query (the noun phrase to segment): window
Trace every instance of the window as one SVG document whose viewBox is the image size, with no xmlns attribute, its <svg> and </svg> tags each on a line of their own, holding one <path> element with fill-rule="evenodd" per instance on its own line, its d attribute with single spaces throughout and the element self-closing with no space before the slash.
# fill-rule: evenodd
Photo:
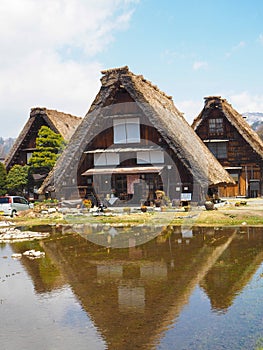
<svg viewBox="0 0 263 350">
<path fill-rule="evenodd" d="M 150 154 L 150 159 L 152 164 L 159 163 L 164 163 L 164 155 L 163 151 L 151 151 Z"/>
<path fill-rule="evenodd" d="M 18 197 L 14 197 L 13 199 L 13 203 L 21 204 L 19 203 L 21 203 L 21 199 Z"/>
<path fill-rule="evenodd" d="M 230 173 L 230 175 L 234 180 L 236 183 L 237 185 L 239 181 L 239 174 L 237 173 Z"/>
<path fill-rule="evenodd" d="M 227 143 L 225 142 L 211 142 L 207 144 L 210 151 L 212 152 L 215 157 L 219 159 L 223 159 L 227 158 Z"/>
<path fill-rule="evenodd" d="M 26 199 L 22 198 L 20 198 L 20 203 L 23 204 L 28 204 L 28 201 Z"/>
<path fill-rule="evenodd" d="M 0 200 L 0 204 L 8 204 L 9 202 L 9 197 L 1 197 Z"/>
<path fill-rule="evenodd" d="M 119 158 L 119 154 L 117 153 L 99 153 L 95 154 L 94 155 L 94 165 L 97 166 L 115 165 L 118 165 L 120 162 Z"/>
<path fill-rule="evenodd" d="M 224 132 L 223 123 L 223 118 L 212 118 L 214 119 L 209 119 L 209 133 L 212 134 L 222 134 Z"/>
<path fill-rule="evenodd" d="M 29 164 L 29 161 L 33 154 L 32 152 L 27 152 L 26 157 L 27 155 L 27 164 Z"/>
<path fill-rule="evenodd" d="M 116 119 L 113 121 L 114 133 L 114 144 L 131 143 L 135 143 L 140 142 L 140 127 L 139 118 L 125 118 L 121 119 Z"/>
<path fill-rule="evenodd" d="M 137 164 L 153 164 L 164 163 L 164 155 L 163 151 L 143 151 L 141 152 L 137 152 Z"/>
</svg>

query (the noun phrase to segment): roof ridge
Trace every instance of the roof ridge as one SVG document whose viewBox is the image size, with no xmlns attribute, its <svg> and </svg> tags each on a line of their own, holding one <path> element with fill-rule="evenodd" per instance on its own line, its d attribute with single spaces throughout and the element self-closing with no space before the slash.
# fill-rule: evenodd
<svg viewBox="0 0 263 350">
<path fill-rule="evenodd" d="M 46 114 L 44 113 L 52 112 L 69 116 L 73 118 L 80 119 L 82 119 L 82 117 L 73 115 L 69 113 L 56 110 L 57 109 L 51 109 L 44 107 L 32 107 L 30 111 L 30 117 L 31 117 L 37 114 Z"/>
<path fill-rule="evenodd" d="M 105 70 L 103 70 L 100 72 L 104 75 L 108 75 L 112 73 L 122 73 L 126 75 L 128 75 L 127 74 L 136 79 L 140 79 L 143 82 L 147 84 L 152 88 L 165 97 L 170 100 L 172 100 L 172 96 L 171 95 L 167 95 L 166 93 L 159 89 L 159 87 L 151 82 L 151 81 L 146 79 L 143 75 L 139 74 L 138 75 L 129 70 L 129 68 L 126 64 L 126 66 L 118 67 Z"/>
<path fill-rule="evenodd" d="M 125 66 L 119 67 L 107 69 L 105 70 L 101 70 L 101 73 L 104 75 L 116 72 L 120 72 L 122 71 L 127 73 L 129 72 L 131 73 L 128 66 L 127 65 Z"/>
</svg>

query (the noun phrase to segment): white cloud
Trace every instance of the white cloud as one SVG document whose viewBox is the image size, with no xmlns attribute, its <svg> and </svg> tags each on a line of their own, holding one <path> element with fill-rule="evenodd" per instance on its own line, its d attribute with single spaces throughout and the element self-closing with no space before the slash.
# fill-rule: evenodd
<svg viewBox="0 0 263 350">
<path fill-rule="evenodd" d="M 232 104 L 233 108 L 237 110 L 240 114 L 247 112 L 263 112 L 263 95 L 252 95 L 248 92 L 247 91 L 243 91 L 243 92 L 236 94 L 231 94 L 227 96 L 226 97 L 228 101 Z"/>
<path fill-rule="evenodd" d="M 245 42 L 244 41 L 240 41 L 237 45 L 233 47 L 234 52 L 235 51 L 240 49 L 246 46 Z"/>
<path fill-rule="evenodd" d="M 195 63 L 194 61 L 193 68 L 194 70 L 198 70 L 203 69 L 208 67 L 208 63 L 204 61 L 196 61 Z"/>
<path fill-rule="evenodd" d="M 168 64 L 170 64 L 174 63 L 175 60 L 186 59 L 187 57 L 187 55 L 182 51 L 175 51 L 168 49 L 166 49 L 161 55 L 165 60 Z"/>
<path fill-rule="evenodd" d="M 124 30 L 128 27 L 137 0 L 43 0 L 39 1 L 31 0 L 0 0 L 0 45 L 1 49 L 0 62 L 0 121 L 5 120 L 5 125 L 1 127 L 1 137 L 16 136 L 28 117 L 30 108 L 37 105 L 53 108 L 78 115 L 84 115 L 98 90 L 99 84 L 100 71 L 103 67 L 96 59 L 96 55 L 109 47 L 117 31 Z"/>
<path fill-rule="evenodd" d="M 239 43 L 231 48 L 229 52 L 226 53 L 226 57 L 229 57 L 233 55 L 233 54 L 241 49 L 243 49 L 246 45 L 247 44 L 243 41 L 240 41 Z"/>
<path fill-rule="evenodd" d="M 263 44 L 263 34 L 260 34 L 258 38 L 258 41 L 261 43 L 259 44 Z"/>
<path fill-rule="evenodd" d="M 190 100 L 176 101 L 175 103 L 177 107 L 183 114 L 188 123 L 191 125 L 194 119 L 195 118 L 196 118 L 203 108 L 204 106 L 203 98 L 198 101 Z"/>
</svg>

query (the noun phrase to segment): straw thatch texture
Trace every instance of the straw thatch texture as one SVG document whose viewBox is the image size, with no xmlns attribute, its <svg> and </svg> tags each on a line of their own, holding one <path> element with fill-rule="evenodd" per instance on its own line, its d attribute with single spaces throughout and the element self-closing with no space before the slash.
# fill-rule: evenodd
<svg viewBox="0 0 263 350">
<path fill-rule="evenodd" d="M 86 149 L 88 144 L 97 133 L 99 126 L 99 119 L 105 112 L 105 106 L 107 102 L 114 93 L 120 86 L 126 90 L 137 104 L 141 110 L 151 123 L 159 132 L 177 156 L 190 172 L 198 183 L 202 185 L 207 185 L 223 183 L 233 183 L 232 179 L 216 159 L 210 152 L 174 105 L 171 97 L 166 95 L 150 82 L 146 80 L 143 76 L 133 74 L 126 66 L 124 67 L 102 71 L 103 76 L 101 80 L 102 85 L 100 90 L 91 106 L 89 111 L 85 117 L 58 161 L 54 171 L 48 176 L 40 190 L 42 192 L 56 180 L 56 187 L 60 186 L 66 179 L 76 176 L 76 168 L 81 156 Z"/>
<path fill-rule="evenodd" d="M 81 123 L 82 118 L 69 114 L 55 110 L 52 110 L 44 108 L 40 108 L 36 107 L 38 108 L 32 108 L 31 110 L 30 117 L 33 117 L 41 114 L 53 130 L 60 134 L 67 141 L 69 141 L 80 123 Z"/>
</svg>

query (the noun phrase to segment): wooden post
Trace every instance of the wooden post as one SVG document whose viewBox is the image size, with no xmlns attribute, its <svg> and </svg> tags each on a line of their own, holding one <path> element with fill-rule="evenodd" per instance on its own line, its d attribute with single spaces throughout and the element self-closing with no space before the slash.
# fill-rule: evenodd
<svg viewBox="0 0 263 350">
<path fill-rule="evenodd" d="M 246 197 L 248 197 L 248 175 L 247 166 L 245 166 L 245 176 L 246 190 Z"/>
</svg>

